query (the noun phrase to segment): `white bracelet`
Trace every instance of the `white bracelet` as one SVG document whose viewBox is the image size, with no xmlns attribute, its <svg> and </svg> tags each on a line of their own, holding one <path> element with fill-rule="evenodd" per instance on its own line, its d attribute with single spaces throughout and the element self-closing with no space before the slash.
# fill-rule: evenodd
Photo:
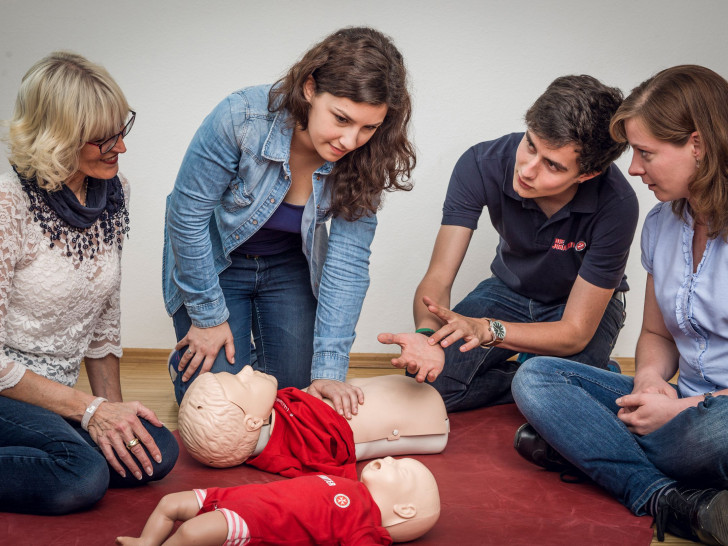
<svg viewBox="0 0 728 546">
<path fill-rule="evenodd" d="M 84 413 L 83 417 L 81 421 L 81 427 L 86 431 L 88 431 L 88 425 L 90 420 L 97 410 L 101 403 L 108 401 L 106 398 L 101 397 L 97 397 L 92 401 L 86 409 Z"/>
</svg>

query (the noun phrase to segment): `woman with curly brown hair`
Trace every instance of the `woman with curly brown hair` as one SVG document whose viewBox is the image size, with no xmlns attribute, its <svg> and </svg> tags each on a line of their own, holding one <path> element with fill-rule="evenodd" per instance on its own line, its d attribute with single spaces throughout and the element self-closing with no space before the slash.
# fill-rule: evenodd
<svg viewBox="0 0 728 546">
<path fill-rule="evenodd" d="M 250 335 L 255 341 L 255 368 L 275 376 L 281 386 L 309 387 L 310 395 L 331 398 L 340 414 L 350 417 L 364 399 L 360 390 L 344 383 L 355 327 L 369 282 L 368 262 L 382 191 L 409 190 L 408 178 L 415 163 L 414 150 L 406 135 L 412 109 L 403 58 L 389 38 L 371 28 L 347 28 L 335 32 L 313 47 L 276 84 L 245 88 L 226 97 L 203 122 L 188 149 L 167 205 L 164 272 L 165 305 L 173 319 L 178 341 L 169 363 L 178 402 L 195 376 L 205 371 L 235 373 L 251 362 Z"/>
</svg>

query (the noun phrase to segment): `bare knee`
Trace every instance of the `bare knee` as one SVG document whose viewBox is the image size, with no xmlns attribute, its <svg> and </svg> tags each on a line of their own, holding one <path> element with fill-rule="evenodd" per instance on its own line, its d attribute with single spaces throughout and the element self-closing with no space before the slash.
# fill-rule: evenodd
<svg viewBox="0 0 728 546">
<path fill-rule="evenodd" d="M 159 502 L 155 511 L 159 514 L 173 521 L 179 520 L 184 521 L 191 519 L 199 512 L 199 506 L 196 495 L 194 491 L 183 491 L 165 495 Z"/>
<path fill-rule="evenodd" d="M 218 511 L 214 511 L 197 516 L 184 522 L 175 533 L 174 538 L 181 544 L 194 544 L 202 546 L 218 546 L 223 544 L 227 538 L 227 523 L 222 513 Z"/>
</svg>

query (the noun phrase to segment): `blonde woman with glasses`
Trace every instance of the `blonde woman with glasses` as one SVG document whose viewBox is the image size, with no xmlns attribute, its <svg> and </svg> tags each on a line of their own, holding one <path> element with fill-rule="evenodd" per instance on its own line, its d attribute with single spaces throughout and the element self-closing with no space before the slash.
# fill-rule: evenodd
<svg viewBox="0 0 728 546">
<path fill-rule="evenodd" d="M 179 449 L 174 438 L 151 411 L 138 402 L 123 402 L 119 377 L 120 337 L 120 262 L 123 239 L 128 230 L 128 182 L 118 171 L 118 158 L 127 150 L 124 141 L 136 119 L 118 85 L 104 69 L 72 53 L 56 52 L 36 63 L 23 78 L 9 126 L 9 158 L 12 170 L 0 176 L 0 511 L 42 514 L 62 514 L 85 508 L 99 500 L 109 487 L 133 486 L 164 477 L 174 465 Z M 73 389 L 84 359 L 93 395 Z"/>
</svg>

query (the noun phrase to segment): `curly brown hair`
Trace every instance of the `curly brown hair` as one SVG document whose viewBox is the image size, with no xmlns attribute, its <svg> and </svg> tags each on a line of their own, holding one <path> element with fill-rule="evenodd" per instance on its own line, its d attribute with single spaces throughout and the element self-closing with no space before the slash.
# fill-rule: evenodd
<svg viewBox="0 0 728 546">
<path fill-rule="evenodd" d="M 336 162 L 329 178 L 331 182 L 331 213 L 352 220 L 376 212 L 380 204 L 382 191 L 412 190 L 409 179 L 416 162 L 415 150 L 408 138 L 407 130 L 411 116 L 411 101 L 407 86 L 407 74 L 403 58 L 389 37 L 374 29 L 365 27 L 352 27 L 338 30 L 307 51 L 285 76 L 274 84 L 269 95 L 268 109 L 272 112 L 287 110 L 299 128 L 307 129 L 310 104 L 304 94 L 304 84 L 309 77 L 313 78 L 317 95 L 324 92 L 356 102 L 378 106 L 386 103 L 388 109 L 384 121 L 367 144 L 351 152 Z"/>
<path fill-rule="evenodd" d="M 627 143 L 625 121 L 632 118 L 639 118 L 656 139 L 680 146 L 684 145 L 695 131 L 699 134 L 703 155 L 688 186 L 690 200 L 682 199 L 671 202 L 673 210 L 680 218 L 688 206 L 694 218 L 698 218 L 707 225 L 709 238 L 721 237 L 728 241 L 728 83 L 722 76 L 707 68 L 695 65 L 680 65 L 663 70 L 633 89 L 612 119 L 610 129 L 614 139 Z"/>
</svg>

